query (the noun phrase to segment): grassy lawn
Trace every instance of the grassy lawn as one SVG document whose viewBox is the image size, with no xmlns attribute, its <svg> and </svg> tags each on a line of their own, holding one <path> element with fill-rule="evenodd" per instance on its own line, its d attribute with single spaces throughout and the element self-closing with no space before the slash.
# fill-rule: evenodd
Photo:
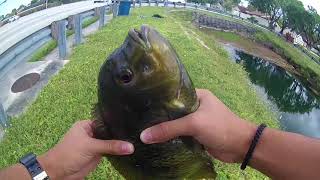
<svg viewBox="0 0 320 180">
<path fill-rule="evenodd" d="M 99 68 L 109 54 L 122 43 L 129 29 L 135 27 L 137 28 L 143 24 L 148 24 L 158 29 L 172 43 L 189 73 L 196 87 L 209 89 L 229 107 L 241 117 L 258 124 L 263 122 L 272 127 L 279 127 L 273 115 L 260 100 L 250 85 L 246 72 L 241 66 L 229 60 L 227 54 L 217 43 L 213 41 L 205 34 L 195 28 L 191 29 L 206 43 L 210 50 L 205 48 L 192 36 L 187 36 L 183 31 L 183 27 L 187 27 L 191 24 L 180 17 L 184 14 L 172 13 L 163 8 L 149 8 L 134 9 L 130 17 L 118 17 L 97 33 L 89 36 L 84 44 L 77 46 L 70 57 L 70 61 L 60 73 L 51 79 L 49 83 L 41 92 L 36 100 L 21 117 L 12 119 L 12 127 L 8 129 L 5 137 L 0 146 L 0 168 L 15 163 L 24 154 L 32 151 L 38 154 L 43 153 L 56 144 L 63 135 L 75 121 L 91 118 L 91 111 L 93 104 L 97 102 L 97 79 Z M 244 172 L 241 171 L 238 164 L 228 165 L 215 160 L 219 179 L 267 179 L 265 176 L 250 168 Z M 87 179 L 121 179 L 106 159 Z M 156 13 L 166 17 L 159 19 L 150 17 Z M 174 21 L 172 17 L 177 17 Z"/>
<path fill-rule="evenodd" d="M 57 47 L 57 41 L 55 40 L 51 40 L 43 46 L 32 55 L 29 61 L 30 62 L 34 62 L 42 60 L 42 59 Z M 82 28 L 85 28 L 96 22 L 99 18 L 100 17 L 95 17 L 88 19 L 84 21 L 83 20 Z M 67 37 L 73 34 L 74 34 L 74 30 L 67 30 Z"/>
</svg>

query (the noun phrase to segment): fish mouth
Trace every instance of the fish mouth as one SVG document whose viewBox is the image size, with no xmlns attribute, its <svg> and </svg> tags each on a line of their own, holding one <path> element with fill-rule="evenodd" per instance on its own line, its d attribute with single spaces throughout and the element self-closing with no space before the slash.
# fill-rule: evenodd
<svg viewBox="0 0 320 180">
<path fill-rule="evenodd" d="M 151 45 L 148 39 L 149 31 L 150 33 L 151 28 L 145 25 L 142 25 L 140 29 L 140 30 L 135 29 L 131 29 L 129 32 L 129 37 L 134 41 L 140 45 L 145 49 L 151 49 Z"/>
</svg>

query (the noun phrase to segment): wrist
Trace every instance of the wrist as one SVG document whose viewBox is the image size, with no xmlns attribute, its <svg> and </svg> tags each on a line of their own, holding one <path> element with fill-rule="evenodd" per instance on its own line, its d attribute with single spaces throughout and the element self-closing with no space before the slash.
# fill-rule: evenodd
<svg viewBox="0 0 320 180">
<path fill-rule="evenodd" d="M 54 159 L 52 159 L 49 155 L 50 152 L 48 152 L 42 155 L 37 157 L 37 159 L 44 171 L 46 171 L 47 175 L 49 176 L 51 180 L 60 179 L 61 179 L 62 175 L 58 170 L 59 168 L 56 164 Z"/>
<path fill-rule="evenodd" d="M 254 137 L 257 127 L 256 125 L 249 122 L 241 119 L 241 123 L 240 123 L 237 125 L 238 133 L 235 137 L 236 139 L 233 144 L 234 145 L 233 149 L 236 149 L 234 162 L 237 163 L 242 163 L 249 148 L 253 137 Z"/>
</svg>

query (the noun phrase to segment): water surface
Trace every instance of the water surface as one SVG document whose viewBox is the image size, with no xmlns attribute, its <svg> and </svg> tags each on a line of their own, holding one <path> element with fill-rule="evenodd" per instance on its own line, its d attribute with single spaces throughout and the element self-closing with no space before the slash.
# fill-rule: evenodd
<svg viewBox="0 0 320 180">
<path fill-rule="evenodd" d="M 245 53 L 236 50 L 229 47 L 228 50 L 231 54 L 235 62 L 241 64 L 248 73 L 251 81 L 262 98 L 266 101 L 277 115 L 282 129 L 286 131 L 298 133 L 308 136 L 320 138 L 320 101 L 305 87 L 293 76 L 280 67 L 273 64 L 261 58 L 255 57 Z"/>
</svg>

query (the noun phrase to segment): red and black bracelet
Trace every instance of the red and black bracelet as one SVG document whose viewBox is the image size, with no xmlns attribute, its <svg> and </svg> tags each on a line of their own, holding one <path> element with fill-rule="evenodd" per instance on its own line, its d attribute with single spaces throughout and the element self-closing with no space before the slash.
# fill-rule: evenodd
<svg viewBox="0 0 320 180">
<path fill-rule="evenodd" d="M 253 139 L 252 140 L 251 144 L 242 163 L 240 168 L 242 169 L 240 170 L 244 170 L 249 163 L 250 159 L 251 159 L 255 148 L 262 134 L 263 130 L 267 127 L 264 123 L 260 124 Z"/>
</svg>

